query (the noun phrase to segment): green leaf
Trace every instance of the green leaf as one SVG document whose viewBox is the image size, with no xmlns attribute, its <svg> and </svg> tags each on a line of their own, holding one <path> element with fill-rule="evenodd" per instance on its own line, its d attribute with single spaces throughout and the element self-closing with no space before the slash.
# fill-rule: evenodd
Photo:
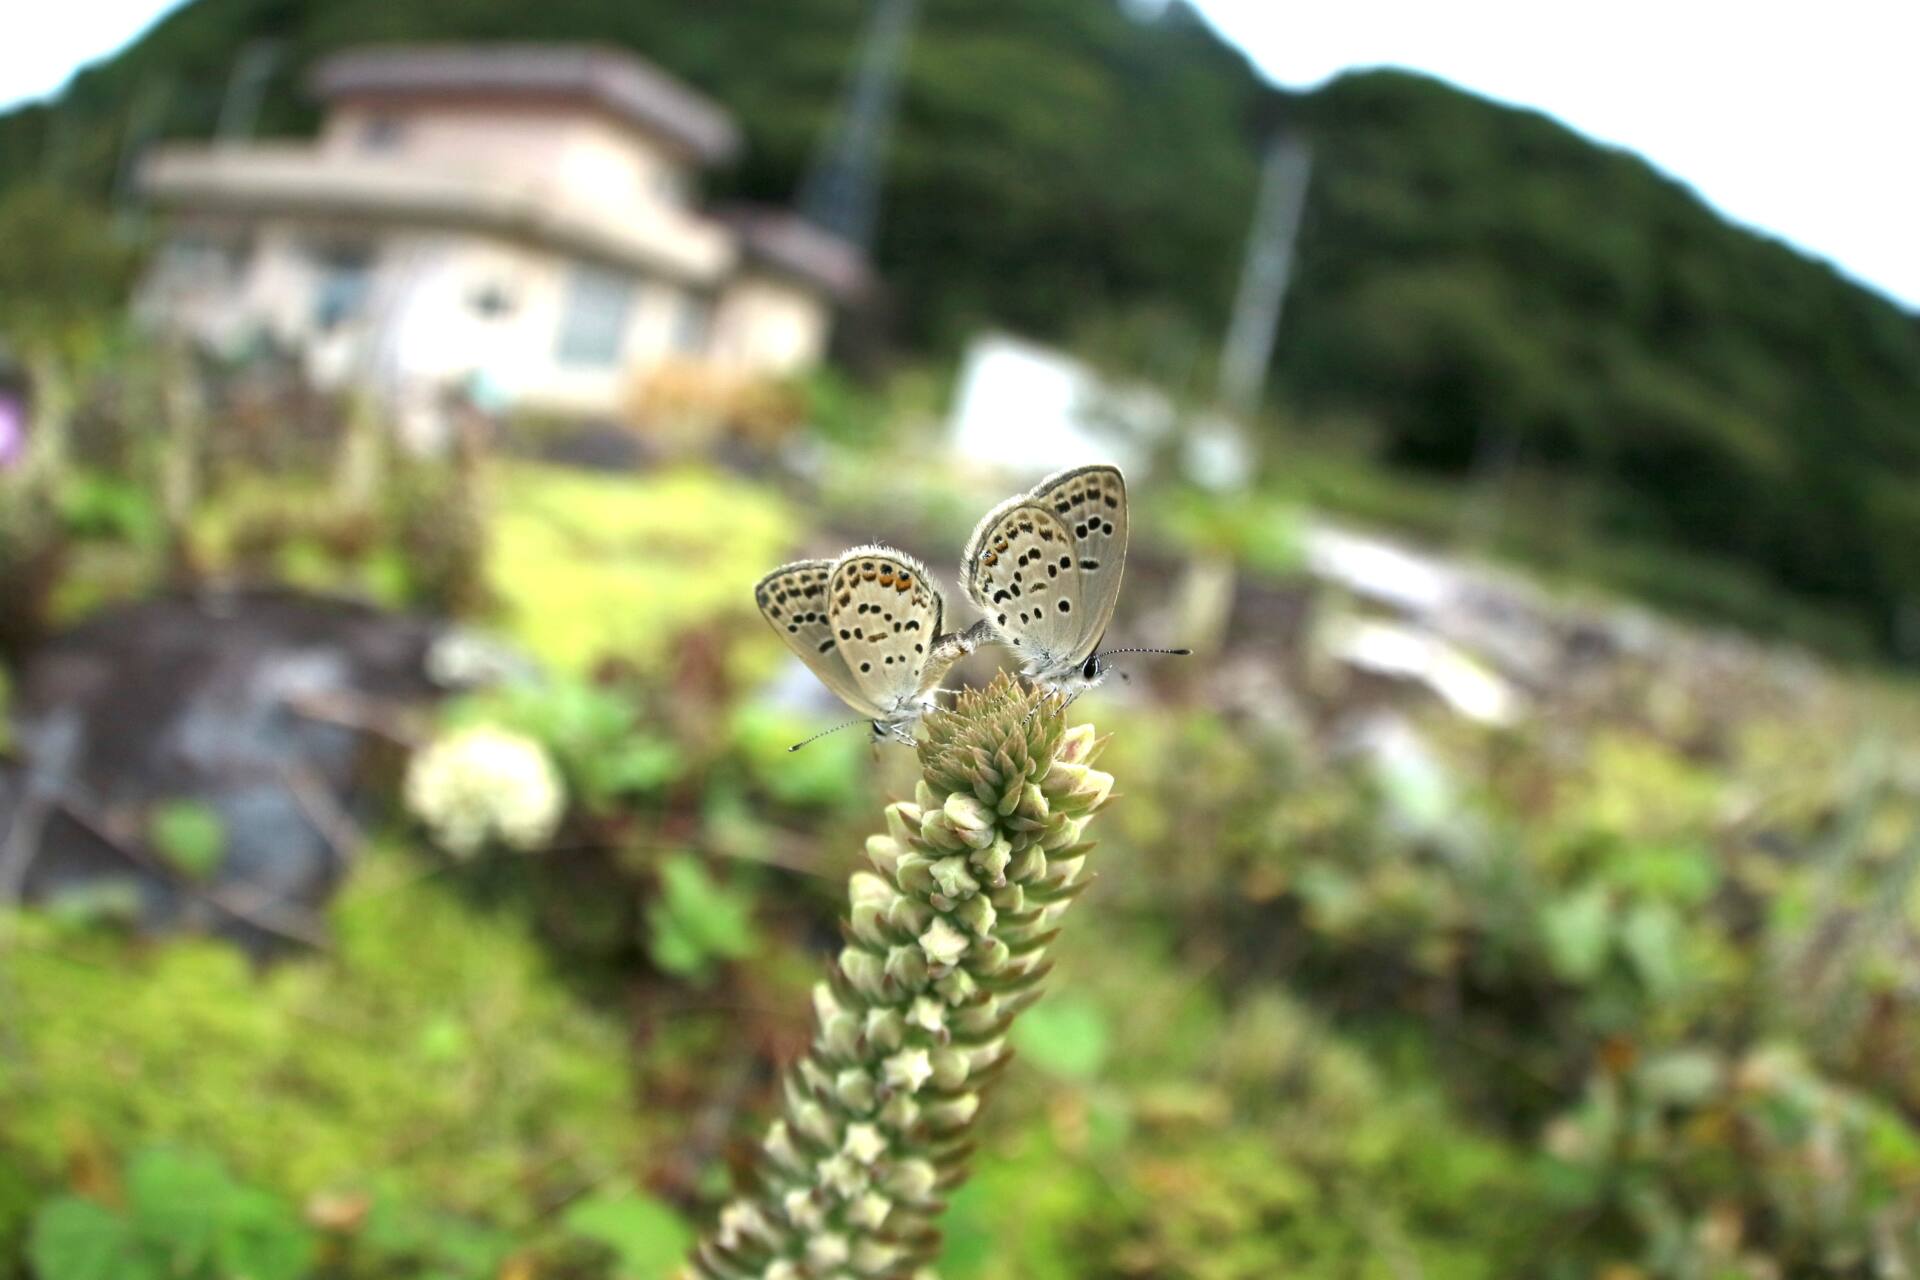
<svg viewBox="0 0 1920 1280">
<path fill-rule="evenodd" d="M 709 958 L 696 941 L 668 912 L 657 906 L 648 908 L 647 917 L 650 931 L 649 952 L 655 964 L 665 972 L 704 981 L 710 970 Z"/>
<path fill-rule="evenodd" d="M 1672 1050 L 1649 1059 L 1639 1067 L 1638 1076 L 1642 1088 L 1648 1096 L 1661 1102 L 1685 1105 L 1697 1105 L 1708 1099 L 1720 1085 L 1724 1074 L 1719 1056 L 1708 1050 L 1693 1048 Z"/>
<path fill-rule="evenodd" d="M 384 1194 L 378 1198 L 358 1238 L 358 1246 L 387 1264 L 387 1269 L 412 1276 L 417 1271 L 423 1280 L 430 1276 L 445 1275 L 463 1280 L 494 1275 L 512 1245 L 504 1233 L 449 1214 L 421 1210 L 408 1200 Z"/>
<path fill-rule="evenodd" d="M 1084 1000 L 1065 998 L 1041 1003 L 1023 1015 L 1012 1030 L 1013 1043 L 1023 1057 L 1049 1073 L 1067 1080 L 1086 1081 L 1096 1077 L 1107 1059 L 1111 1038 L 1106 1017 L 1096 1005 Z"/>
<path fill-rule="evenodd" d="M 598 762 L 591 772 L 588 794 L 608 798 L 656 791 L 679 775 L 683 766 L 682 752 L 674 743 L 641 738 L 627 742 L 606 754 L 596 757 Z"/>
<path fill-rule="evenodd" d="M 1588 982 L 1599 973 L 1608 953 L 1611 919 L 1609 894 L 1606 886 L 1595 883 L 1554 901 L 1542 911 L 1540 925 L 1550 964 L 1559 976 L 1573 982 Z"/>
<path fill-rule="evenodd" d="M 443 1013 L 431 1019 L 420 1030 L 416 1046 L 423 1060 L 437 1064 L 459 1061 L 471 1052 L 471 1036 L 461 1019 L 451 1014 Z"/>
<path fill-rule="evenodd" d="M 169 1270 L 183 1275 L 198 1270 L 212 1253 L 226 1209 L 239 1190 L 217 1159 L 204 1154 L 162 1148 L 143 1151 L 133 1158 L 126 1173 L 131 1222 L 139 1237 L 167 1260 Z"/>
<path fill-rule="evenodd" d="M 632 1191 L 596 1195 L 579 1201 L 567 1210 L 562 1223 L 571 1233 L 609 1248 L 615 1255 L 621 1280 L 664 1280 L 675 1273 L 693 1243 L 693 1232 L 672 1209 L 651 1197 Z"/>
<path fill-rule="evenodd" d="M 1609 882 L 1638 895 L 1667 900 L 1683 905 L 1697 905 L 1711 896 L 1719 881 L 1719 869 L 1713 850 L 1701 844 L 1679 843 L 1671 845 L 1640 845 L 1621 851 L 1604 863 L 1604 873 Z"/>
<path fill-rule="evenodd" d="M 661 896 L 646 909 L 650 954 L 662 970 L 698 979 L 708 973 L 717 961 L 745 958 L 757 948 L 757 937 L 753 928 L 750 895 L 714 882 L 697 859 L 684 853 L 669 856 L 661 865 Z"/>
<path fill-rule="evenodd" d="M 224 1207 L 220 1232 L 215 1241 L 215 1261 L 222 1280 L 300 1280 L 307 1272 L 312 1261 L 315 1243 L 312 1234 L 302 1225 L 289 1206 L 264 1191 L 242 1190 L 233 1195 Z"/>
<path fill-rule="evenodd" d="M 1676 913 L 1665 903 L 1640 904 L 1628 914 L 1621 931 L 1621 942 L 1623 949 L 1649 991 L 1657 996 L 1671 991 L 1680 982 L 1681 972 L 1682 925 Z"/>
<path fill-rule="evenodd" d="M 61 1197 L 45 1203 L 34 1216 L 27 1248 L 28 1261 L 37 1280 L 161 1280 L 164 1274 L 159 1262 L 143 1253 L 132 1229 L 124 1219 L 96 1203 L 75 1197 Z"/>
<path fill-rule="evenodd" d="M 148 837 L 153 846 L 173 867 L 195 879 L 206 879 L 214 872 L 225 850 L 227 833 L 218 811 L 201 801 L 178 800 L 163 803 L 151 813 L 148 824 Z"/>
</svg>

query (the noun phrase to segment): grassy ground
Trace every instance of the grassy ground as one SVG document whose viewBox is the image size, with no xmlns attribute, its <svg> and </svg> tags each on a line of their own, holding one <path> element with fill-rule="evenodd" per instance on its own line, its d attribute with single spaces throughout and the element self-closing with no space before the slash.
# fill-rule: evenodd
<svg viewBox="0 0 1920 1280">
<path fill-rule="evenodd" d="M 1745 1277 L 1882 1274 L 1920 1264 L 1919 991 L 1920 827 L 1911 796 L 1913 730 L 1884 683 L 1819 675 L 1791 694 L 1767 671 L 1691 672 L 1651 664 L 1554 702 L 1537 723 L 1495 732 L 1417 717 L 1422 752 L 1369 764 L 1284 721 L 1095 694 L 1077 707 L 1115 735 L 1108 759 L 1124 799 L 1101 819 L 1100 882 L 1066 932 L 1054 993 L 1021 1027 L 1017 1067 L 992 1099 L 977 1179 L 954 1197 L 947 1280 L 1065 1280 L 1069 1277 Z M 273 1241 L 287 1276 L 533 1280 L 664 1276 L 773 1103 L 773 1070 L 805 1035 L 805 990 L 831 945 L 840 890 L 884 799 L 911 784 L 907 753 L 839 735 L 795 757 L 783 749 L 815 720 L 764 691 L 786 660 L 749 605 L 749 585 L 812 531 L 816 515 L 765 486 L 702 468 L 608 478 L 513 464 L 493 474 L 488 573 L 503 628 L 556 672 L 539 691 L 468 701 L 448 715 L 502 723 L 541 742 L 567 781 L 575 811 L 550 851 L 453 861 L 403 822 L 383 836 L 329 914 L 335 944 L 258 973 L 211 943 L 137 940 L 84 911 L 18 920 L 0 972 L 0 1258 L 37 1259 L 43 1280 L 221 1274 L 211 1240 Z M 1143 526 L 1234 549 L 1255 575 L 1273 569 L 1285 503 L 1263 499 L 1210 522 L 1168 509 Z M 82 1271 L 62 1222 L 174 1249 L 175 1269 Z M 925 500 L 940 544 L 969 505 L 930 482 Z M 200 1186 L 219 1212 L 175 1213 L 155 1186 Z M 1303 461 L 1298 493 L 1339 480 Z"/>
</svg>

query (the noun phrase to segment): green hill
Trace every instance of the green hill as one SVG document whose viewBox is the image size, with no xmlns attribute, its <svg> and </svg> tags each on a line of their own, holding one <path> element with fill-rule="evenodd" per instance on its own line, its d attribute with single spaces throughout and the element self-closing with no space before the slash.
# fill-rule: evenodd
<svg viewBox="0 0 1920 1280">
<path fill-rule="evenodd" d="M 1920 403 L 1920 322 L 1826 267 L 1724 220 L 1635 157 L 1594 145 L 1551 121 L 1403 73 L 1356 74 L 1302 97 L 1276 92 L 1180 5 L 1155 23 L 1135 23 L 1111 0 L 923 0 L 888 176 L 879 261 L 896 295 L 896 336 L 914 349 L 947 350 L 972 326 L 989 320 L 1044 338 L 1079 342 L 1096 328 L 1211 342 L 1224 324 L 1254 192 L 1258 141 L 1281 118 L 1314 136 L 1316 181 L 1275 373 L 1280 400 L 1299 417 L 1355 424 L 1390 462 L 1452 475 L 1512 470 L 1542 481 L 1583 529 L 1743 564 L 1836 616 L 1857 619 L 1891 645 L 1920 594 Z M 834 107 L 866 6 L 863 0 L 685 6 L 656 0 L 470 0 L 194 0 L 118 58 L 79 77 L 59 105 L 0 116 L 0 186 L 37 174 L 105 195 L 126 138 L 206 135 L 237 54 L 251 40 L 278 42 L 258 130 L 300 133 L 313 122 L 301 77 L 317 55 L 346 44 L 377 40 L 506 38 L 603 41 L 631 47 L 720 99 L 741 117 L 749 144 L 739 168 L 715 176 L 715 194 L 789 199 Z"/>
</svg>

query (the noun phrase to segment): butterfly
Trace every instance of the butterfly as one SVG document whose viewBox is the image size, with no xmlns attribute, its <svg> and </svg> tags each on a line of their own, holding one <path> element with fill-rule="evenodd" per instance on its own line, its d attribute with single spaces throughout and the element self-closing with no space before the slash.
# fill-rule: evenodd
<svg viewBox="0 0 1920 1280">
<path fill-rule="evenodd" d="M 1102 682 L 1112 652 L 1188 653 L 1185 649 L 1096 651 L 1112 618 L 1119 593 L 1127 548 L 1129 512 L 1125 479 L 1117 466 L 1095 465 L 1062 471 L 991 509 L 981 521 L 963 550 L 961 577 L 965 591 L 986 617 L 964 637 L 973 643 L 990 638 L 1020 651 L 1023 674 L 1049 690 L 1075 695 Z"/>
<path fill-rule="evenodd" d="M 973 638 L 943 634 L 945 599 L 923 564 L 898 550 L 877 544 L 852 548 L 836 560 L 812 559 L 784 565 L 765 576 L 754 589 L 760 613 L 827 688 L 873 726 L 875 739 L 890 737 L 911 746 L 913 725 L 935 702 L 940 679 L 953 664 L 976 646 Z"/>
</svg>

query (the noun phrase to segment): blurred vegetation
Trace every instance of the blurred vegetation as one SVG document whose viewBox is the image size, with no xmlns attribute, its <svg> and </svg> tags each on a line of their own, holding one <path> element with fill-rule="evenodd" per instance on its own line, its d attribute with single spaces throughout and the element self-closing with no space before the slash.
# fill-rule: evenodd
<svg viewBox="0 0 1920 1280">
<path fill-rule="evenodd" d="M 1635 157 L 1589 143 L 1554 122 L 1403 73 L 1357 73 L 1304 96 L 1275 92 L 1181 4 L 1143 23 L 1109 0 L 930 0 L 922 6 L 890 157 L 879 259 L 906 345 L 920 355 L 946 352 L 983 323 L 1073 344 L 1171 387 L 1205 386 L 1239 266 L 1263 135 L 1280 123 L 1311 136 L 1317 162 L 1296 283 L 1274 371 L 1274 390 L 1298 414 L 1388 465 L 1475 479 L 1474 503 L 1503 509 L 1517 479 L 1544 491 L 1518 541 L 1603 537 L 1639 548 L 1619 576 L 1724 614 L 1752 612 L 1743 574 L 1791 592 L 1872 644 L 1908 656 L 1920 587 L 1908 548 L 1920 535 L 1920 324 L 1893 304 L 1784 246 L 1728 222 Z M 155 139 L 209 135 L 242 47 L 273 43 L 258 133 L 305 133 L 316 121 L 303 78 L 315 59 L 346 44 L 385 40 L 532 39 L 615 42 L 653 59 L 735 111 L 749 141 L 738 167 L 714 175 L 712 196 L 789 201 L 832 118 L 867 7 L 861 0 L 707 7 L 691 22 L 680 5 L 576 0 L 552 4 L 194 0 L 110 62 L 80 74 L 60 100 L 0 116 L 0 192 L 49 181 L 93 197 L 128 195 L 129 155 Z M 1707 558 L 1708 575 L 1659 573 L 1660 557 Z"/>
<path fill-rule="evenodd" d="M 1258 137 L 1276 113 L 1314 133 L 1319 178 L 1275 381 L 1282 400 L 1261 484 L 1231 502 L 1143 489 L 1136 579 L 1176 553 L 1224 558 L 1261 589 L 1296 592 L 1302 507 L 1338 510 L 1845 652 L 1891 646 L 1912 596 L 1920 326 L 1822 267 L 1723 222 L 1637 161 L 1412 76 L 1363 75 L 1297 100 L 1271 94 L 1187 15 L 1137 27 L 1099 0 L 927 0 L 893 161 L 882 255 L 917 362 L 878 388 L 826 374 L 799 389 L 814 426 L 806 497 L 701 464 L 596 476 L 508 458 L 413 459 L 385 443 L 366 408 L 254 392 L 251 376 L 142 339 L 117 317 L 135 254 L 99 211 L 128 140 L 206 133 L 243 40 L 283 40 L 260 122 L 267 132 L 310 127 L 298 76 L 319 52 L 368 38 L 590 38 L 631 44 L 737 109 L 751 148 L 721 193 L 786 199 L 828 118 L 863 7 L 851 0 L 684 9 L 645 5 L 195 0 L 55 105 L 0 117 L 0 327 L 36 376 L 36 462 L 0 479 L 0 669 L 53 627 L 175 583 L 263 578 L 492 623 L 540 666 L 443 705 L 436 727 L 497 724 L 540 745 L 570 799 L 551 849 L 454 860 L 403 819 L 386 826 L 328 912 L 329 942 L 261 970 L 214 943 L 139 936 L 112 888 L 0 919 L 0 1275 L 55 1280 L 325 1276 L 338 1280 L 643 1280 L 666 1275 L 769 1111 L 874 805 L 910 771 L 851 732 L 787 753 L 825 714 L 750 607 L 749 584 L 778 560 L 915 521 L 932 546 L 956 546 L 981 503 L 924 461 L 943 390 L 931 369 L 975 323 L 1007 323 L 1199 397 L 1241 247 Z M 1920 722 L 1912 689 L 1881 674 L 1774 673 L 1764 652 L 1693 670 L 1659 644 L 1591 684 L 1542 689 L 1537 717 L 1500 731 L 1411 716 L 1412 750 L 1370 755 L 1341 732 L 1339 696 L 1308 687 L 1209 706 L 1246 672 L 1087 699 L 1121 781 L 1085 917 L 1062 937 L 1057 996 L 1034 1011 L 948 1224 L 947 1280 L 1320 1276 L 1777 1280 L 1920 1270 Z M 187 802 L 151 813 L 153 844 L 187 878 L 219 860 L 229 833 Z M 385 482 L 369 493 L 341 479 L 368 446 Z"/>
<path fill-rule="evenodd" d="M 1063 934 L 1057 992 L 1019 1030 L 1020 1061 L 988 1108 L 978 1176 L 954 1198 L 943 1274 L 961 1280 L 1150 1276 L 1739 1277 L 1884 1276 L 1920 1259 L 1920 822 L 1910 689 L 1822 676 L 1777 684 L 1762 667 L 1680 668 L 1661 655 L 1607 667 L 1600 685 L 1555 691 L 1538 719 L 1497 731 L 1416 715 L 1419 751 L 1369 755 L 1311 728 L 1329 707 L 1289 718 L 1229 716 L 1201 705 L 1088 698 L 1126 795 L 1110 812 L 1087 927 Z M 484 487 L 492 615 L 550 666 L 447 704 L 442 725 L 496 724 L 540 743 L 566 785 L 571 811 L 549 850 L 452 858 L 403 825 L 388 831 L 330 909 L 331 943 L 257 972 L 223 946 L 130 936 L 109 894 L 13 919 L 0 980 L 0 1254 L 44 1280 L 156 1275 L 507 1278 L 663 1277 L 744 1156 L 805 1030 L 804 1009 L 875 802 L 912 774 L 903 756 L 840 734 L 788 755 L 817 716 L 769 691 L 782 651 L 736 591 L 797 535 L 787 501 L 765 485 L 690 465 L 634 477 L 576 475 L 501 460 Z M 1145 545 L 1164 534 L 1286 581 L 1291 507 L 1268 497 L 1221 505 L 1146 494 Z M 224 835 L 190 807 L 156 812 L 170 855 L 195 865 Z M 524 535 L 569 540 L 558 604 L 535 573 L 505 574 Z M 921 475 L 930 511 L 968 505 Z M 653 614 L 644 638 L 616 616 Z"/>
</svg>

